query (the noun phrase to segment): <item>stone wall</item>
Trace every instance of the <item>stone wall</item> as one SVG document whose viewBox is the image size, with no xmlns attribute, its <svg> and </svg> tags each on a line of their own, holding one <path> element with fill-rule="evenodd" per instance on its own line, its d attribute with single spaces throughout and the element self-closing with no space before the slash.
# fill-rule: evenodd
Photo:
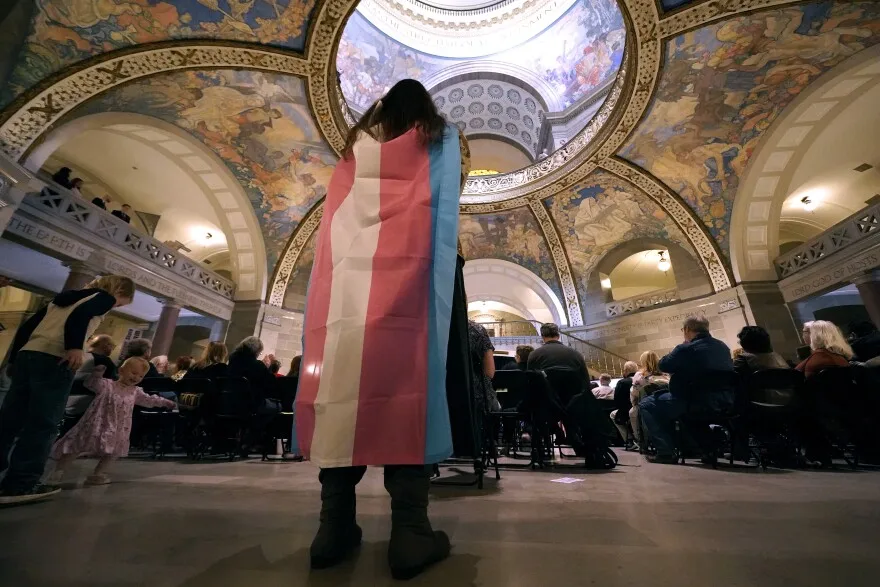
<svg viewBox="0 0 880 587">
<path fill-rule="evenodd" d="M 583 339 L 629 359 L 636 360 L 643 351 L 652 350 L 661 356 L 683 341 L 681 330 L 684 319 L 691 314 L 703 314 L 709 319 L 712 335 L 724 341 L 732 348 L 738 346 L 736 335 L 746 323 L 745 313 L 736 290 L 727 290 L 723 292 L 656 309 L 645 310 L 584 327 L 567 331 Z"/>
<path fill-rule="evenodd" d="M 273 354 L 282 364 L 281 373 L 287 374 L 291 360 L 294 356 L 302 354 L 302 344 L 303 314 L 273 307 L 267 307 L 262 324 L 260 337 L 264 344 L 264 352 Z"/>
</svg>

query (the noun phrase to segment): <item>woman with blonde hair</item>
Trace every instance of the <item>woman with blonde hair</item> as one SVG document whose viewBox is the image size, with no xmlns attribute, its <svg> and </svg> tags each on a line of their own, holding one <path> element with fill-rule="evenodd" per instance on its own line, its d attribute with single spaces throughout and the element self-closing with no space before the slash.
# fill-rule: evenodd
<svg viewBox="0 0 880 587">
<path fill-rule="evenodd" d="M 13 380 L 0 412 L 0 474 L 6 469 L 6 475 L 0 485 L 0 504 L 13 504 L 39 500 L 57 493 L 60 488 L 39 484 L 67 402 L 75 374 L 84 362 L 84 346 L 108 312 L 115 308 L 131 303 L 135 290 L 133 281 L 127 277 L 112 275 L 97 278 L 82 289 L 64 291 L 55 296 L 50 303 L 22 324 L 15 336 L 10 353 L 9 362 L 13 369 Z"/>
<path fill-rule="evenodd" d="M 798 365 L 796 369 L 803 372 L 806 379 L 829 367 L 846 367 L 853 356 L 852 349 L 845 339 L 839 328 L 831 322 L 819 320 L 810 323 L 809 332 L 811 354 Z"/>
<path fill-rule="evenodd" d="M 183 378 L 184 380 L 193 379 L 214 379 L 227 376 L 228 364 L 228 350 L 225 343 L 217 341 L 208 344 L 199 360 L 191 367 L 187 371 Z"/>
<path fill-rule="evenodd" d="M 637 446 L 642 445 L 642 439 L 639 415 L 639 404 L 642 399 L 653 392 L 653 387 L 659 385 L 668 386 L 669 377 L 661 372 L 659 368 L 659 357 L 654 351 L 644 351 L 639 359 L 639 371 L 634 375 L 630 395 L 632 407 L 629 412 L 631 425 Z"/>
</svg>

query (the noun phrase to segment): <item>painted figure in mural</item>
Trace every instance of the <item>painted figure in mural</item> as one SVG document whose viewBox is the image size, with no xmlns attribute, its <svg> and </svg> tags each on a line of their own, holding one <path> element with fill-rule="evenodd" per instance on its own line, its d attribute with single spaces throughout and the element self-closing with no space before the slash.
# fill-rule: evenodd
<svg viewBox="0 0 880 587">
<path fill-rule="evenodd" d="M 663 74 L 649 112 L 621 154 L 641 165 L 678 192 L 694 210 L 727 254 L 728 232 L 733 202 L 742 176 L 752 154 L 763 135 L 780 113 L 810 82 L 842 60 L 880 41 L 880 2 L 820 2 L 765 11 L 733 19 L 669 40 Z"/>
<path fill-rule="evenodd" d="M 206 71 L 201 70 L 165 74 L 115 88 L 72 114 L 71 118 L 105 110 L 145 113 L 172 123 L 188 131 L 221 157 L 247 193 L 252 202 L 262 229 L 268 264 L 272 267 L 296 225 L 318 200 L 325 196 L 336 158 L 321 138 L 309 112 L 302 81 L 294 77 L 250 71 Z"/>
<path fill-rule="evenodd" d="M 619 245 L 637 238 L 668 240 L 680 245 L 690 254 L 694 255 L 693 249 L 688 240 L 672 219 L 640 190 L 627 182 L 604 172 L 594 172 L 587 181 L 553 197 L 547 204 L 560 230 L 560 235 L 570 258 L 580 296 L 583 300 L 588 294 L 588 282 L 596 266 L 604 255 Z"/>
<path fill-rule="evenodd" d="M 209 38 L 246 41 L 279 45 L 294 49 L 303 49 L 305 39 L 305 24 L 316 0 L 35 0 L 36 8 L 32 23 L 27 32 L 22 31 L 20 55 L 15 60 L 18 64 L 7 80 L 1 80 L 0 105 L 7 103 L 40 80 L 66 66 L 103 52 L 132 45 L 174 39 Z"/>
<path fill-rule="evenodd" d="M 453 447 L 447 398 L 447 354 L 453 355 L 453 307 L 460 308 L 459 321 L 467 321 L 463 289 L 454 287 L 461 274 L 456 252 L 460 195 L 468 154 L 463 136 L 440 116 L 426 89 L 416 80 L 403 80 L 371 107 L 352 130 L 330 184 L 316 246 L 316 254 L 308 291 L 304 328 L 304 350 L 296 404 L 296 434 L 302 454 L 321 467 L 321 524 L 310 550 L 312 568 L 336 566 L 361 543 L 362 532 L 356 521 L 356 487 L 370 465 L 384 465 L 385 487 L 391 497 L 392 528 L 387 557 L 394 578 L 409 579 L 450 554 L 449 536 L 433 530 L 427 514 L 431 466 L 450 456 Z"/>
</svg>

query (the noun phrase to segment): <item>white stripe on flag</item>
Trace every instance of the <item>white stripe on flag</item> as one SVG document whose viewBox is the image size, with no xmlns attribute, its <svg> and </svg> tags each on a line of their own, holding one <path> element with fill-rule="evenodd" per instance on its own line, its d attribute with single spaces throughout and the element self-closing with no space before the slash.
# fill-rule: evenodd
<svg viewBox="0 0 880 587">
<path fill-rule="evenodd" d="M 315 432 L 312 445 L 313 460 L 317 465 L 326 467 L 350 466 L 352 461 L 362 366 L 363 347 L 372 277 L 372 261 L 378 245 L 380 222 L 380 182 L 381 144 L 365 134 L 354 146 L 355 177 L 351 190 L 334 214 L 330 229 L 332 264 L 332 277 L 323 364 L 315 405 Z"/>
</svg>

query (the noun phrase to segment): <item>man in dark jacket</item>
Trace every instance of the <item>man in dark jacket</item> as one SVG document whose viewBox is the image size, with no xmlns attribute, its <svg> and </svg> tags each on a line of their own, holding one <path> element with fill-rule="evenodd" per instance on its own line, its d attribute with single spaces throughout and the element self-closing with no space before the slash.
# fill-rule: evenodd
<svg viewBox="0 0 880 587">
<path fill-rule="evenodd" d="M 131 220 L 130 214 L 132 210 L 128 204 L 123 204 L 120 210 L 115 210 L 110 213 L 128 224 Z"/>
<path fill-rule="evenodd" d="M 712 373 L 733 372 L 733 363 L 729 347 L 723 342 L 713 338 L 709 332 L 709 321 L 703 316 L 690 316 L 684 321 L 683 333 L 685 342 L 677 346 L 659 362 L 660 371 L 671 374 L 668 392 L 649 396 L 643 399 L 639 405 L 641 419 L 657 451 L 655 462 L 674 463 L 673 426 L 675 421 L 691 408 L 703 411 L 715 411 L 728 408 L 733 404 L 734 389 L 713 381 L 710 389 L 705 389 L 707 374 Z"/>
<path fill-rule="evenodd" d="M 580 353 L 560 342 L 560 331 L 558 325 L 551 323 L 541 325 L 540 331 L 544 344 L 529 354 L 527 364 L 530 371 L 538 370 L 545 371 L 553 369 L 561 369 L 575 371 L 582 373 L 585 379 L 589 376 L 584 358 Z"/>
</svg>

